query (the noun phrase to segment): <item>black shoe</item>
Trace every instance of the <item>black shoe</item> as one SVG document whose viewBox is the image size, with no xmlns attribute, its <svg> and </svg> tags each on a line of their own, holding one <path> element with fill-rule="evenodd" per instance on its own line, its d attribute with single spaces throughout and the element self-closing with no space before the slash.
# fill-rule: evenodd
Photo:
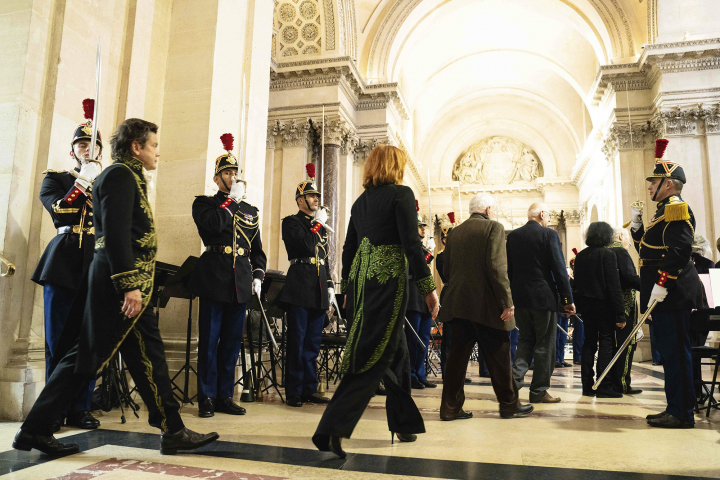
<svg viewBox="0 0 720 480">
<path fill-rule="evenodd" d="M 566 368 L 573 366 L 569 363 L 564 361 L 562 362 L 561 362 L 563 367 Z"/>
<path fill-rule="evenodd" d="M 378 387 L 379 388 L 375 391 L 375 395 L 384 396 L 388 395 L 384 387 L 382 385 Z"/>
<path fill-rule="evenodd" d="M 488 371 L 487 373 L 482 373 L 478 375 L 482 378 L 490 378 L 490 375 Z"/>
<path fill-rule="evenodd" d="M 500 412 L 500 416 L 504 419 L 524 417 L 531 413 L 535 408 L 531 405 L 520 405 L 517 410 L 510 412 Z"/>
<path fill-rule="evenodd" d="M 453 417 L 449 418 L 443 418 L 441 415 L 441 420 L 446 421 L 469 419 L 473 417 L 473 416 L 472 412 L 467 412 L 463 410 L 461 410 L 458 414 Z"/>
<path fill-rule="evenodd" d="M 642 393 L 642 391 L 644 390 L 640 389 L 629 388 L 628 390 L 623 393 L 630 395 L 634 395 Z"/>
<path fill-rule="evenodd" d="M 346 452 L 344 452 L 341 446 L 341 438 L 337 437 L 332 437 L 332 435 L 329 439 L 329 446 L 331 451 L 337 456 L 342 459 L 346 458 Z"/>
<path fill-rule="evenodd" d="M 286 401 L 287 405 L 288 405 L 292 407 L 302 407 L 303 403 L 301 398 L 298 394 L 293 396 L 289 396 Z"/>
<path fill-rule="evenodd" d="M 199 448 L 213 442 L 220 437 L 215 431 L 208 434 L 202 434 L 192 431 L 185 427 L 180 431 L 174 434 L 164 432 L 161 434 L 160 449 L 160 453 L 164 455 L 174 455 L 180 450 L 191 450 Z"/>
<path fill-rule="evenodd" d="M 63 424 L 62 420 L 60 420 L 53 422 L 52 427 L 53 434 L 54 433 L 56 433 L 61 430 L 62 424 Z"/>
<path fill-rule="evenodd" d="M 663 364 L 664 363 L 660 362 L 653 361 L 652 364 L 654 366 L 662 366 Z"/>
<path fill-rule="evenodd" d="M 468 384 L 472 383 L 472 379 L 468 377 L 467 377 L 464 379 L 464 383 L 467 384 Z"/>
<path fill-rule="evenodd" d="M 668 413 L 667 411 L 666 411 L 662 411 L 664 412 L 659 412 L 661 413 L 647 415 L 646 418 L 648 420 L 652 420 L 661 418 L 669 414 Z"/>
<path fill-rule="evenodd" d="M 213 398 L 207 398 L 200 401 L 199 410 L 199 417 L 204 418 L 214 417 L 215 407 L 215 403 Z"/>
<path fill-rule="evenodd" d="M 553 368 L 564 368 L 564 366 L 562 362 L 555 362 L 555 367 Z"/>
<path fill-rule="evenodd" d="M 647 422 L 650 426 L 654 427 L 663 428 L 686 429 L 690 429 L 694 428 L 694 423 L 684 422 L 670 414 L 666 413 L 667 414 L 659 418 L 652 419 Z"/>
<path fill-rule="evenodd" d="M 591 389 L 587 390 L 583 389 L 582 394 L 582 396 L 586 396 L 595 397 L 596 395 L 596 391 Z"/>
<path fill-rule="evenodd" d="M 83 429 L 95 429 L 100 426 L 100 422 L 91 415 L 89 411 L 81 411 L 69 415 L 66 420 L 66 425 L 75 427 Z"/>
<path fill-rule="evenodd" d="M 48 455 L 67 455 L 79 452 L 79 447 L 75 444 L 62 444 L 53 436 L 34 435 L 27 433 L 20 429 L 15 436 L 12 446 L 15 449 L 29 451 L 34 448 Z"/>
<path fill-rule="evenodd" d="M 426 380 L 427 381 L 421 382 L 427 388 L 437 388 L 437 384 L 433 383 L 430 382 Z"/>
<path fill-rule="evenodd" d="M 411 385 L 412 388 L 415 389 L 422 389 L 426 388 L 424 384 L 416 380 L 412 380 Z"/>
<path fill-rule="evenodd" d="M 596 391 L 596 397 L 599 398 L 622 398 L 623 394 L 610 389 L 599 389 L 597 390 Z"/>
<path fill-rule="evenodd" d="M 219 399 L 215 407 L 215 411 L 232 415 L 246 415 L 246 409 L 234 403 L 232 397 L 226 397 L 228 398 Z"/>
<path fill-rule="evenodd" d="M 392 437 L 397 436 L 398 440 L 401 442 L 414 442 L 418 439 L 416 434 L 410 434 L 394 433 L 394 435 L 391 431 Z M 390 442 L 393 443 L 395 442 Z"/>
<path fill-rule="evenodd" d="M 308 403 L 321 404 L 328 404 L 330 401 L 330 399 L 322 396 L 317 392 L 302 398 L 303 401 Z"/>
<path fill-rule="evenodd" d="M 574 360 L 573 363 L 575 365 L 580 365 L 582 364 L 581 360 Z"/>
</svg>

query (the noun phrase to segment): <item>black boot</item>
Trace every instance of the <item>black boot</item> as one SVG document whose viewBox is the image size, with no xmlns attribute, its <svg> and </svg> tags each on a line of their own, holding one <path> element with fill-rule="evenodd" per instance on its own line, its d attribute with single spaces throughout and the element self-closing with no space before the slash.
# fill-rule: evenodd
<svg viewBox="0 0 720 480">
<path fill-rule="evenodd" d="M 164 455 L 174 455 L 180 450 L 191 450 L 196 449 L 211 443 L 220 437 L 215 431 L 208 434 L 201 434 L 185 428 L 176 433 L 172 434 L 164 431 L 161 436 L 160 449 L 160 453 Z"/>
<path fill-rule="evenodd" d="M 308 403 L 321 404 L 328 404 L 330 401 L 330 399 L 322 396 L 317 392 L 304 397 L 303 396 L 303 401 Z"/>
<path fill-rule="evenodd" d="M 93 417 L 89 411 L 83 411 L 79 412 L 76 412 L 69 415 L 66 420 L 66 426 L 72 426 L 83 429 L 95 429 L 99 427 L 100 423 L 97 419 Z"/>
<path fill-rule="evenodd" d="M 53 436 L 32 435 L 20 429 L 17 433 L 13 442 L 12 447 L 19 450 L 28 451 L 34 448 L 48 455 L 67 455 L 76 453 L 80 450 L 77 444 L 62 444 Z"/>
<path fill-rule="evenodd" d="M 228 398 L 219 399 L 215 407 L 215 411 L 229 414 L 234 415 L 246 415 L 246 410 L 242 407 L 234 403 L 232 397 L 226 397 Z"/>
<path fill-rule="evenodd" d="M 215 407 L 214 399 L 210 398 L 207 398 L 200 401 L 199 410 L 199 417 L 205 418 L 214 417 Z"/>
</svg>

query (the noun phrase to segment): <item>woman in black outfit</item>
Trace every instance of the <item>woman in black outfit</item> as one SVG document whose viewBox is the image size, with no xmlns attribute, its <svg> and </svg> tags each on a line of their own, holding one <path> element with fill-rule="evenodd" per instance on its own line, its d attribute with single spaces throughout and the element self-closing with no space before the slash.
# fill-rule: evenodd
<svg viewBox="0 0 720 480">
<path fill-rule="evenodd" d="M 408 269 L 412 273 L 433 317 L 437 316 L 439 303 L 431 273 L 426 263 L 419 236 L 414 193 L 409 187 L 400 185 L 407 160 L 406 154 L 397 147 L 382 145 L 375 148 L 366 160 L 363 183 L 366 190 L 353 205 L 342 256 L 342 292 L 346 294 L 346 317 L 350 323 L 347 343 L 341 368 L 344 376 L 323 415 L 313 438 L 314 443 L 320 451 L 332 451 L 341 458 L 346 457 L 341 445 L 341 438 L 349 438 L 382 379 L 386 390 L 386 412 L 390 431 L 402 441 L 415 441 L 416 434 L 425 432 L 423 420 L 411 396 L 410 365 L 405 335 L 403 329 L 408 296 Z"/>
<path fill-rule="evenodd" d="M 597 365 L 598 374 L 602 373 L 608 366 L 613 356 L 615 331 L 625 326 L 625 310 L 616 255 L 609 247 L 613 241 L 613 228 L 607 222 L 595 222 L 590 225 L 586 234 L 586 242 L 587 248 L 577 254 L 575 261 L 574 295 L 577 307 L 583 318 L 585 331 L 585 340 L 582 353 L 581 375 L 583 390 L 583 395 L 604 398 L 620 398 L 623 394 L 612 391 L 610 375 L 606 376 L 596 392 L 592 390 L 595 379 L 593 365 L 596 351 L 598 351 L 597 341 L 599 338 L 599 349 Z"/>
<path fill-rule="evenodd" d="M 698 274 L 707 274 L 716 267 L 715 263 L 707 257 L 713 255 L 709 242 L 702 234 L 695 234 L 693 239 L 692 252 L 691 257 Z M 709 330 L 698 331 L 691 329 L 690 334 L 690 341 L 691 347 L 700 346 L 704 346 L 709 335 Z M 698 359 L 694 358 L 693 369 L 694 382 L 702 381 L 701 366 Z M 707 399 L 707 395 L 703 391 L 699 383 L 695 383 L 696 399 L 703 405 Z M 708 309 L 709 306 L 706 293 L 703 284 L 702 295 L 702 309 Z M 693 312 L 691 319 L 691 325 L 695 315 L 702 315 L 698 312 Z"/>
</svg>

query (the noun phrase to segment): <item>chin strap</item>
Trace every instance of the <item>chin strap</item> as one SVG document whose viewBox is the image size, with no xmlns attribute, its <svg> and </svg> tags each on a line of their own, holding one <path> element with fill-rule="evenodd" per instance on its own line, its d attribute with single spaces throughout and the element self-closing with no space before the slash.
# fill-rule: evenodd
<svg viewBox="0 0 720 480">
<path fill-rule="evenodd" d="M 221 175 L 221 181 L 227 190 L 228 192 L 229 193 L 231 189 L 227 185 L 223 177 Z"/>
<path fill-rule="evenodd" d="M 662 177 L 660 182 L 651 200 L 655 202 L 660 189 L 662 186 L 665 180 L 665 177 Z"/>
</svg>

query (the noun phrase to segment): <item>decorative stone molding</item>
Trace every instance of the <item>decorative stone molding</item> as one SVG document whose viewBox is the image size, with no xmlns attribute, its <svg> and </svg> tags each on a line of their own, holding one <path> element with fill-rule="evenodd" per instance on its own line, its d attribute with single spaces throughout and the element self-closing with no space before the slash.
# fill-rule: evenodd
<svg viewBox="0 0 720 480">
<path fill-rule="evenodd" d="M 615 141 L 617 142 L 617 148 L 620 150 L 641 149 L 645 148 L 646 144 L 645 140 L 646 136 L 652 129 L 646 123 L 634 124 L 632 127 L 632 137 L 630 134 L 630 130 L 629 125 L 615 125 L 610 130 L 610 135 L 615 137 Z"/>
<path fill-rule="evenodd" d="M 705 124 L 705 134 L 713 134 L 720 133 L 720 104 L 716 104 L 714 107 L 703 110 L 703 117 Z"/>
<path fill-rule="evenodd" d="M 345 134 L 349 127 L 346 122 L 339 120 L 330 120 L 325 122 L 324 131 L 324 143 L 326 144 L 341 145 Z M 323 121 L 315 123 L 315 127 L 319 135 L 323 130 Z"/>
<path fill-rule="evenodd" d="M 323 0 L 324 12 L 326 27 L 325 33 L 326 45 L 326 50 L 335 50 L 336 47 L 335 42 L 335 22 L 333 6 L 333 0 Z"/>
<path fill-rule="evenodd" d="M 651 120 L 651 126 L 656 133 L 658 137 L 662 137 L 670 135 L 693 135 L 697 133 L 697 128 L 698 110 L 689 110 L 675 109 L 668 111 L 658 111 Z"/>
<path fill-rule="evenodd" d="M 619 149 L 619 142 L 617 133 L 611 129 L 608 135 L 605 139 L 601 151 L 605 156 L 608 163 L 612 161 L 618 153 Z"/>
<path fill-rule="evenodd" d="M 277 121 L 272 124 L 268 126 L 267 130 L 266 145 L 266 149 L 276 149 L 276 136 L 280 134 L 280 123 Z"/>
<path fill-rule="evenodd" d="M 510 184 L 516 182 L 532 182 L 543 175 L 542 164 L 534 151 L 523 143 L 509 137 L 495 136 L 484 139 L 468 148 L 462 156 L 458 158 L 453 167 L 452 179 L 463 184 L 471 184 L 476 183 L 489 185 L 500 184 Z"/>
<path fill-rule="evenodd" d="M 279 122 L 279 133 L 282 137 L 283 141 L 283 147 L 303 147 L 307 148 L 308 144 L 309 134 L 311 126 L 309 121 L 307 120 L 299 124 L 295 118 L 290 123 L 283 123 Z"/>
<path fill-rule="evenodd" d="M 343 136 L 340 146 L 340 150 L 341 154 L 348 155 L 354 155 L 358 149 L 360 143 L 360 139 L 356 133 L 350 129 L 347 129 Z"/>
<path fill-rule="evenodd" d="M 585 215 L 585 210 L 581 209 L 575 209 L 571 210 L 564 210 L 564 215 L 567 225 L 581 225 L 584 219 Z"/>
</svg>

